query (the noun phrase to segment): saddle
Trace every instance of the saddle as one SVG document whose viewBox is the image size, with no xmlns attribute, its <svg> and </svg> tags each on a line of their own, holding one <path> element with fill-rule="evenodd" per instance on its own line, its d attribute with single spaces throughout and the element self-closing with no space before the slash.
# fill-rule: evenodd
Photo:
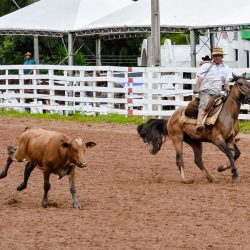
<svg viewBox="0 0 250 250">
<path fill-rule="evenodd" d="M 206 114 L 205 124 L 208 125 L 214 125 L 218 117 L 223 106 L 224 101 L 223 97 L 219 96 L 215 96 L 211 98 L 205 110 Z M 184 115 L 184 122 L 187 123 L 196 124 L 197 120 L 198 112 L 198 108 L 200 99 L 197 96 L 193 101 L 189 102 L 183 113 Z"/>
</svg>

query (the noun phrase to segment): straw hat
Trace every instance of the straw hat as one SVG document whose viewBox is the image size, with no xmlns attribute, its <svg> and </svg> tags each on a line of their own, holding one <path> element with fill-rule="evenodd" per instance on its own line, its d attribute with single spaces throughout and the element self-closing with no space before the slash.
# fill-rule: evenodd
<svg viewBox="0 0 250 250">
<path fill-rule="evenodd" d="M 224 54 L 223 49 L 221 48 L 213 48 L 212 56 L 213 55 L 214 56 L 215 55 L 219 55 L 223 56 Z"/>
<path fill-rule="evenodd" d="M 24 55 L 27 56 L 32 56 L 31 52 L 28 52 Z"/>
</svg>

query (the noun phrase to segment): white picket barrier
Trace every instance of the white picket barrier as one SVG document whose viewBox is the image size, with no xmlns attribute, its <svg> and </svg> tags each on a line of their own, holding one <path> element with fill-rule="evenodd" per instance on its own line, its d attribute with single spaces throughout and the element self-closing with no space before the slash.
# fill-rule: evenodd
<svg viewBox="0 0 250 250">
<path fill-rule="evenodd" d="M 0 67 L 0 109 L 28 110 L 33 113 L 52 113 L 71 114 L 77 112 L 87 115 L 106 114 L 114 113 L 125 115 L 152 116 L 163 117 L 170 116 L 177 108 L 186 106 L 189 101 L 193 99 L 193 89 L 195 82 L 195 78 L 196 68 L 164 67 L 146 68 L 148 67 L 121 67 L 99 66 L 78 66 L 44 65 L 6 65 Z M 250 109 L 249 105 L 242 105 L 239 119 L 250 120 Z M 250 69 L 238 69 L 231 69 L 235 74 L 240 74 L 244 72 L 250 72 Z M 32 69 L 34 73 L 30 75 L 24 75 L 24 69 Z"/>
</svg>

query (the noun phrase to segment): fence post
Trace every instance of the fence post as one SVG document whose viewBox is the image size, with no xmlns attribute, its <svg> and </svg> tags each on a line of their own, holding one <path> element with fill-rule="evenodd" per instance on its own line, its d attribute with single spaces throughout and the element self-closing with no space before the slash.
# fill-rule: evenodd
<svg viewBox="0 0 250 250">
<path fill-rule="evenodd" d="M 183 101 L 184 99 L 183 94 L 181 93 L 179 94 L 175 94 L 175 99 L 177 103 Z M 183 84 L 178 83 L 178 85 L 176 82 L 175 86 L 175 90 L 177 91 L 179 90 L 183 90 Z M 183 72 L 179 72 L 178 75 L 179 78 L 183 79 Z M 175 106 L 175 109 L 178 109 L 179 106 Z"/>
<path fill-rule="evenodd" d="M 96 99 L 95 101 L 96 97 L 96 91 L 93 91 L 93 101 L 95 102 L 92 102 L 93 108 L 96 108 L 97 106 Z M 96 89 L 96 85 L 97 87 L 96 82 L 97 81 L 92 81 L 92 84 L 91 84 L 93 87 L 93 89 Z M 97 72 L 93 70 L 93 76 L 96 77 L 97 76 Z M 95 114 L 96 116 L 96 111 Z M 99 105 L 100 107 L 100 104 Z"/>
<path fill-rule="evenodd" d="M 23 104 L 25 103 L 24 99 L 25 98 L 21 96 L 24 96 L 24 89 L 22 88 L 20 90 L 20 102 L 19 100 L 20 104 L 24 105 Z M 25 79 L 21 78 L 20 77 L 19 82 L 20 87 L 22 87 L 24 86 L 24 80 Z M 19 76 L 23 76 L 24 75 L 24 71 L 23 69 L 19 69 Z M 25 109 L 25 107 L 22 107 L 23 112 Z"/>
<path fill-rule="evenodd" d="M 133 77 L 130 77 L 128 73 L 128 72 L 132 72 L 132 68 L 130 67 L 129 67 L 126 73 L 126 77 L 128 86 L 127 99 L 127 114 L 129 115 L 133 115 L 134 106 L 133 105 L 133 96 L 134 98 L 133 89 L 133 85 L 134 81 Z M 130 103 L 130 107 L 129 105 Z"/>
<path fill-rule="evenodd" d="M 107 73 L 108 82 L 107 85 L 108 89 L 110 88 L 114 88 L 114 83 L 115 82 L 111 81 L 112 76 L 113 78 L 113 72 L 112 70 L 108 70 Z M 109 99 L 114 98 L 114 93 L 112 92 L 108 92 L 107 96 Z M 114 103 L 110 103 L 108 104 L 107 105 L 108 109 L 114 109 Z"/>
<path fill-rule="evenodd" d="M 53 99 L 54 95 L 55 97 L 54 82 L 54 71 L 53 69 L 49 69 L 49 95 L 50 95 L 49 100 L 50 112 L 51 114 L 55 113 L 54 109 L 53 109 L 55 105 L 55 101 Z"/>
<path fill-rule="evenodd" d="M 146 99 L 147 102 L 146 109 L 147 112 L 151 113 L 153 109 L 152 108 L 152 95 L 153 97 L 152 92 L 153 85 L 152 83 L 153 73 L 151 68 L 147 68 L 146 75 L 147 79 L 147 83 L 145 85 L 147 90 Z M 148 116 L 147 114 L 146 116 Z"/>
<path fill-rule="evenodd" d="M 84 90 L 84 81 L 81 80 L 84 76 L 84 73 L 86 73 L 82 70 L 80 70 L 79 75 L 80 79 L 79 85 L 80 89 L 80 101 L 81 99 L 86 97 L 86 92 Z M 83 108 L 84 110 L 84 106 L 87 105 L 82 101 L 78 104 L 80 105 L 80 109 Z"/>
<path fill-rule="evenodd" d="M 158 81 L 156 84 L 156 89 L 160 89 L 158 90 L 162 89 L 162 83 Z M 161 95 L 160 90 L 158 94 L 157 93 L 157 97 L 156 99 L 160 102 L 162 99 L 162 93 Z M 155 73 L 156 78 L 160 80 L 161 76 L 161 72 L 156 72 L 158 73 Z M 157 104 L 157 111 L 162 111 L 162 104 Z M 161 116 L 158 116 L 158 118 L 161 118 Z"/>
</svg>

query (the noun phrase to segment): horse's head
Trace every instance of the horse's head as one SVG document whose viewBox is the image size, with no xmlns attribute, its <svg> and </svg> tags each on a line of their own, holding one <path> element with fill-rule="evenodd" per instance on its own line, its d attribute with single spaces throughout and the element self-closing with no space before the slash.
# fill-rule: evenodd
<svg viewBox="0 0 250 250">
<path fill-rule="evenodd" d="M 238 76 L 232 73 L 233 79 L 232 77 L 231 82 L 235 82 L 233 87 L 230 93 L 230 95 L 236 99 L 241 103 L 250 103 L 250 82 L 246 80 L 246 73 L 242 74 L 244 75 Z"/>
</svg>

